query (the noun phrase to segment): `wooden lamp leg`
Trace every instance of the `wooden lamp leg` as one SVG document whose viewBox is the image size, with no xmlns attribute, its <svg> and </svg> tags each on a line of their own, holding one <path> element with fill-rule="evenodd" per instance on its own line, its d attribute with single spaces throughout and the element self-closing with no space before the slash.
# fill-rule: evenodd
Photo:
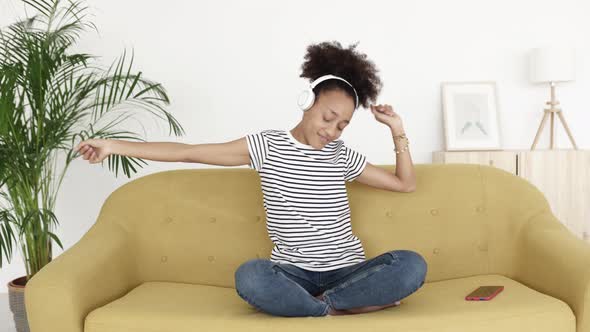
<svg viewBox="0 0 590 332">
<path fill-rule="evenodd" d="M 554 147 L 554 114 L 553 110 L 551 110 L 550 119 L 550 149 L 553 149 Z"/>
<path fill-rule="evenodd" d="M 547 109 L 546 111 L 545 109 L 544 115 L 541 121 L 540 125 L 538 129 L 533 143 L 531 147 L 531 150 L 534 150 L 535 147 L 538 142 L 538 140 L 546 122 L 548 115 Z"/>
<path fill-rule="evenodd" d="M 550 148 L 553 149 L 554 147 L 554 132 L 555 112 L 557 114 L 564 127 L 573 146 L 575 150 L 577 150 L 577 146 L 575 142 L 563 115 L 561 109 L 556 106 L 560 103 L 556 100 L 555 93 L 555 83 L 552 81 L 550 85 L 551 89 L 551 100 L 546 103 L 550 107 L 544 110 L 544 115 L 535 137 L 534 141 L 531 147 L 533 151 L 537 143 L 540 135 L 543 129 L 550 112 Z"/>
<path fill-rule="evenodd" d="M 576 150 L 578 149 L 573 137 L 567 124 L 563 115 L 561 111 L 560 110 L 557 114 L 562 123 L 574 148 Z"/>
</svg>

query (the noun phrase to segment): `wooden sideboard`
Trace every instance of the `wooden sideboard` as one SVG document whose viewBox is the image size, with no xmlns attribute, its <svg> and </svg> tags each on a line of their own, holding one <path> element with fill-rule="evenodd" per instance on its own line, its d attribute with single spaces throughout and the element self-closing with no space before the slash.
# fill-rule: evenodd
<svg viewBox="0 0 590 332">
<path fill-rule="evenodd" d="M 545 194 L 553 212 L 561 222 L 565 224 L 569 230 L 580 238 L 590 242 L 590 150 L 556 149 L 547 149 L 543 150 L 504 150 L 482 151 L 434 151 L 432 157 L 433 163 L 467 163 L 488 165 L 505 170 L 525 179 L 534 185 Z"/>
</svg>

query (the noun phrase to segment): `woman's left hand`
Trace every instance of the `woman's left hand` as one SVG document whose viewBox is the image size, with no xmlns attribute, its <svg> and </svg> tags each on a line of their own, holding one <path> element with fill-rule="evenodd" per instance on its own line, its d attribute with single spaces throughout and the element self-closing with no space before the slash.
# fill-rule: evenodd
<svg viewBox="0 0 590 332">
<path fill-rule="evenodd" d="M 380 105 L 370 105 L 371 111 L 374 115 L 377 121 L 389 126 L 393 131 L 399 132 L 403 132 L 403 125 L 400 116 L 395 112 L 393 110 L 392 106 L 386 104 L 384 105 L 378 104 Z"/>
</svg>

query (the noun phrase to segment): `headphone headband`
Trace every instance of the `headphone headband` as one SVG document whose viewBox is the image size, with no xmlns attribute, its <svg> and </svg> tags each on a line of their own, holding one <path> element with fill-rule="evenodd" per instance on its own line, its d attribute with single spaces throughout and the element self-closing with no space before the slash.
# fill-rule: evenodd
<svg viewBox="0 0 590 332">
<path fill-rule="evenodd" d="M 326 80 L 331 79 L 337 79 L 342 81 L 349 85 L 353 90 L 355 94 L 355 109 L 357 108 L 359 103 L 358 96 L 358 95 L 354 87 L 349 82 L 342 78 L 334 75 L 328 74 L 329 75 L 324 75 L 320 77 L 313 81 L 310 85 L 310 89 L 312 89 L 320 83 Z"/>
</svg>

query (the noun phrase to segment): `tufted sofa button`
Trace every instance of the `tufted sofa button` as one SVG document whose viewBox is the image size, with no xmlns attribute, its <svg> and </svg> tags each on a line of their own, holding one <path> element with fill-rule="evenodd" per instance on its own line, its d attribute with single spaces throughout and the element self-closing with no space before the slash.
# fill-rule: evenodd
<svg viewBox="0 0 590 332">
<path fill-rule="evenodd" d="M 440 250 L 438 249 L 440 248 L 434 248 L 433 251 L 434 254 L 438 254 Z"/>
<path fill-rule="evenodd" d="M 161 256 L 161 262 L 166 262 L 167 260 L 167 256 Z"/>
<path fill-rule="evenodd" d="M 392 212 L 391 211 L 387 211 L 386 214 L 387 217 L 391 217 L 392 216 Z"/>
<path fill-rule="evenodd" d="M 210 220 L 211 223 L 215 223 L 216 222 L 216 218 L 215 217 L 211 217 Z"/>
<path fill-rule="evenodd" d="M 214 259 L 214 256 L 208 256 L 208 261 L 210 262 L 214 261 L 215 257 Z"/>
<path fill-rule="evenodd" d="M 484 207 L 480 206 L 479 205 L 476 209 L 477 212 L 482 212 L 486 209 Z"/>
<path fill-rule="evenodd" d="M 430 211 L 431 215 L 438 215 L 439 211 L 436 209 L 431 209 Z"/>
<path fill-rule="evenodd" d="M 256 258 L 260 259 L 258 258 L 260 258 L 260 254 L 256 254 Z"/>
<path fill-rule="evenodd" d="M 259 222 L 262 220 L 261 216 L 256 216 L 256 221 Z"/>
<path fill-rule="evenodd" d="M 166 217 L 164 221 L 166 223 L 171 223 L 172 222 L 172 218 L 170 217 Z"/>
</svg>

